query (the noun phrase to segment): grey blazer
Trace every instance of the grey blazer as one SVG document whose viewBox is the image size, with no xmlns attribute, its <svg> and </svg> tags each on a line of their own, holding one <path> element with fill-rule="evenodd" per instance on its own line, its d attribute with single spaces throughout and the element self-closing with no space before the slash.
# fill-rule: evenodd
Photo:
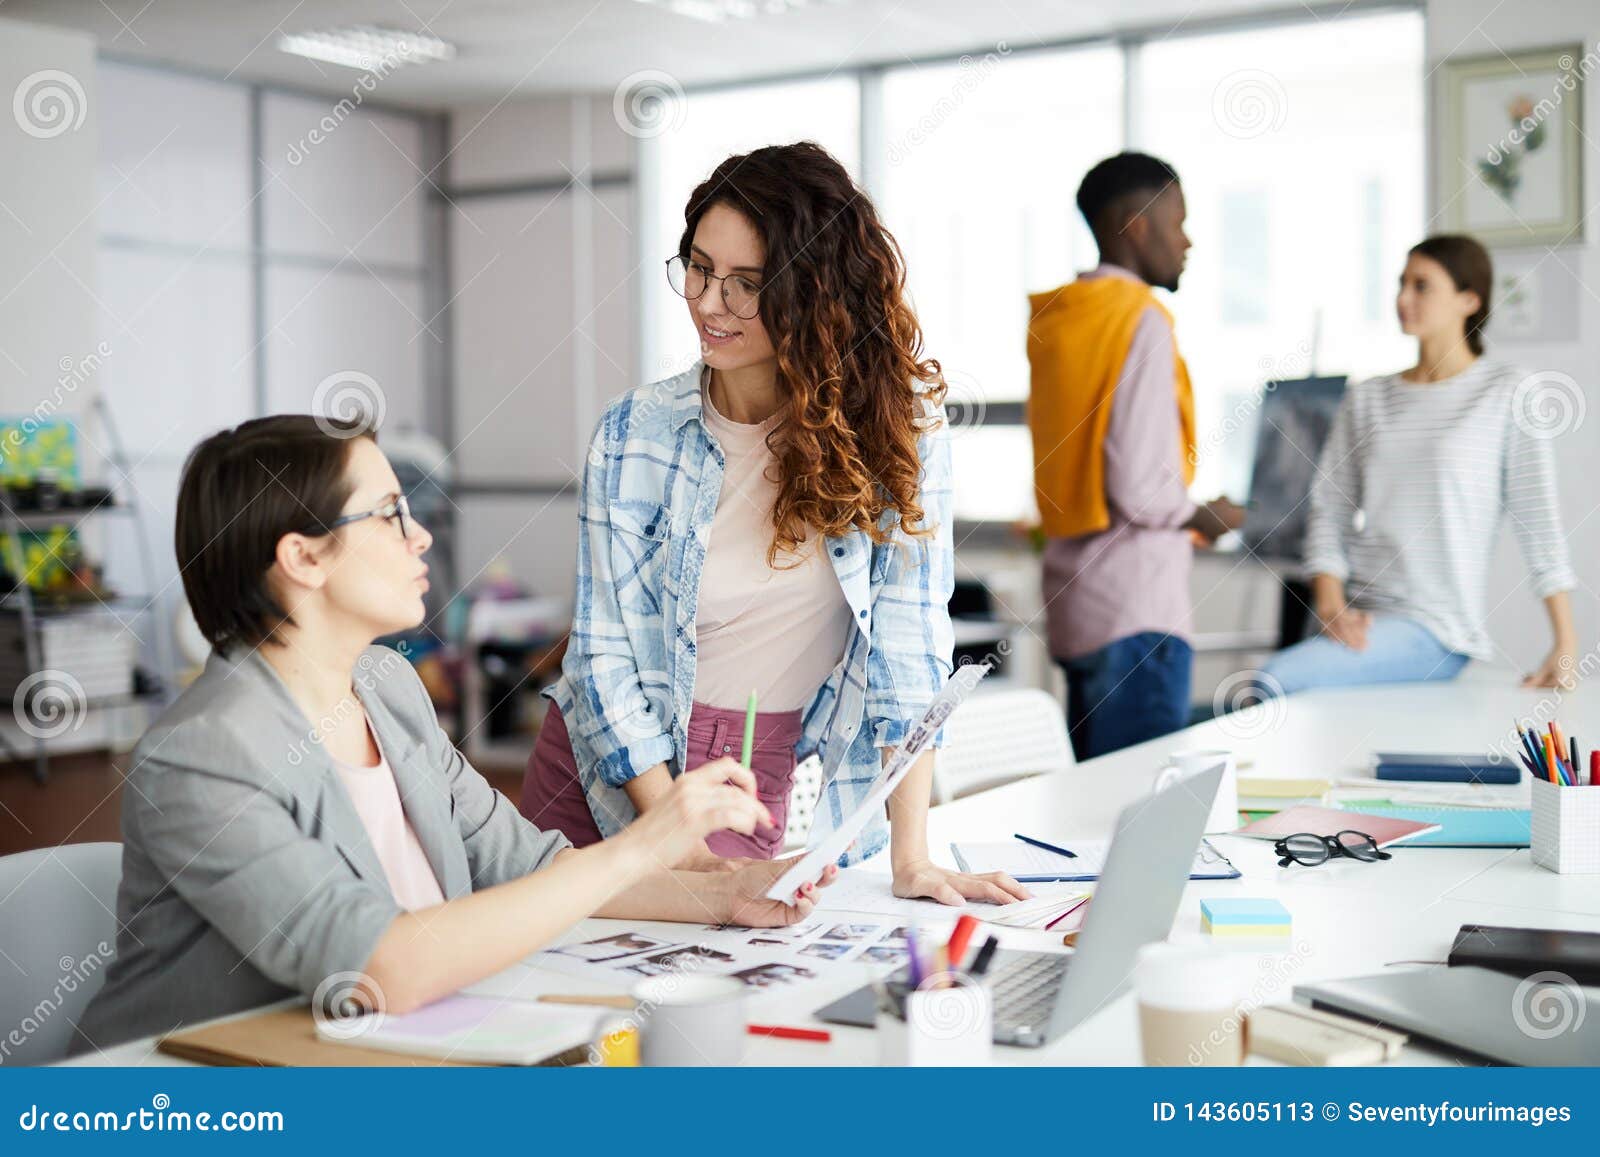
<svg viewBox="0 0 1600 1157">
<path fill-rule="evenodd" d="M 253 651 L 229 655 L 213 652 L 202 673 L 140 740 L 122 793 L 123 871 L 119 892 L 117 956 L 81 1021 L 73 1050 L 81 1052 L 267 1003 L 297 993 L 311 995 L 327 977 L 361 971 L 388 925 L 401 913 L 362 823 L 317 735 L 270 665 Z M 448 900 L 526 874 L 546 864 L 569 843 L 562 834 L 537 830 L 461 756 L 438 725 L 430 700 L 408 661 L 391 649 L 374 646 L 363 654 L 355 674 L 355 688 L 395 776 L 406 814 Z"/>
</svg>

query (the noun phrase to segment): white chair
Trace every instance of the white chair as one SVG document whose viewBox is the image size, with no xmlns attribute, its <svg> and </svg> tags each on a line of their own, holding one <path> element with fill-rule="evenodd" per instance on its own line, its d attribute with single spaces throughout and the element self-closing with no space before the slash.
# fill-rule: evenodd
<svg viewBox="0 0 1600 1157">
<path fill-rule="evenodd" d="M 49 1064 L 65 1055 L 78 1019 L 102 984 L 113 957 L 117 937 L 116 898 L 120 880 L 122 845 L 111 843 L 65 845 L 0 857 L 0 1030 L 0 1066 Z"/>
<path fill-rule="evenodd" d="M 1071 767 L 1075 764 L 1062 708 L 1053 696 L 1041 689 L 977 690 L 944 725 L 944 743 L 935 756 L 933 802 L 942 803 L 1014 780 Z"/>
</svg>

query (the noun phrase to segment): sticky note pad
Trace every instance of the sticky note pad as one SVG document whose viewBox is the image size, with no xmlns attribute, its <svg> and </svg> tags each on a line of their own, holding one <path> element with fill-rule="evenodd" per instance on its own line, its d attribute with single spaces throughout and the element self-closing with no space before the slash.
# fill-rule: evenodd
<svg viewBox="0 0 1600 1157">
<path fill-rule="evenodd" d="M 1277 900 L 1265 898 L 1226 898 L 1201 900 L 1202 929 L 1208 934 L 1218 937 L 1264 937 L 1289 935 L 1291 928 L 1291 918 L 1287 909 Z"/>
</svg>

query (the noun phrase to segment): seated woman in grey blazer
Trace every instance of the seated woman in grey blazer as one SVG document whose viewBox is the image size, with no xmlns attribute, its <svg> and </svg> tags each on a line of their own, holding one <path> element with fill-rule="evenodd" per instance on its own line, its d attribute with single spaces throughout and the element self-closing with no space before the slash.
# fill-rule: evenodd
<svg viewBox="0 0 1600 1157">
<path fill-rule="evenodd" d="M 615 838 L 581 850 L 524 818 L 467 763 L 438 725 L 430 700 L 405 657 L 372 641 L 422 622 L 430 534 L 414 520 L 372 429 L 309 415 L 253 420 L 202 442 L 184 467 L 176 519 L 177 558 L 194 617 L 214 648 L 203 672 L 139 742 L 123 792 L 123 874 L 119 893 L 117 958 L 79 1026 L 79 1052 L 302 994 L 322 1005 L 410 1010 L 500 971 L 589 915 L 765 926 L 797 922 L 811 911 L 815 885 L 807 885 L 786 904 L 760 898 L 784 865 L 758 862 L 729 872 L 667 870 L 718 829 L 750 833 L 772 822 L 748 770 L 724 758 L 678 778 L 669 798 Z"/>
</svg>

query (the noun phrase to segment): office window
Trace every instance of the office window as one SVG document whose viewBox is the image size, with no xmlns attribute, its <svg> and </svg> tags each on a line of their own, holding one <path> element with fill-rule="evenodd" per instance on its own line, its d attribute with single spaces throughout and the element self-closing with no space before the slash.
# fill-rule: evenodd
<svg viewBox="0 0 1600 1157">
<path fill-rule="evenodd" d="M 656 380 L 680 371 L 698 357 L 698 344 L 683 303 L 667 284 L 664 263 L 675 251 L 683 226 L 683 211 L 690 193 L 725 157 L 767 145 L 812 140 L 828 150 L 859 180 L 861 131 L 859 86 L 853 75 L 822 80 L 746 86 L 688 94 L 665 120 L 670 130 L 639 141 L 640 186 L 645 192 L 641 251 L 643 339 L 641 363 L 646 380 Z"/>
<path fill-rule="evenodd" d="M 1221 322 L 1226 325 L 1259 324 L 1269 319 L 1271 210 L 1267 191 L 1260 189 L 1225 191 L 1221 197 L 1223 251 L 1221 255 L 1222 267 Z"/>
<path fill-rule="evenodd" d="M 883 77 L 881 147 L 874 190 L 886 223 L 905 250 L 909 290 L 924 331 L 927 352 L 943 364 L 952 400 L 985 414 L 988 403 L 1025 401 L 1030 380 L 1026 355 L 1027 294 L 1059 286 L 1096 262 L 1094 244 L 1075 207 L 1075 189 L 1085 169 L 1122 146 L 1122 52 L 1109 45 L 1057 52 L 973 54 L 954 64 L 893 69 Z M 951 436 L 957 518 L 1009 521 L 1032 514 L 1031 445 L 1024 428 L 955 428 Z"/>
<path fill-rule="evenodd" d="M 952 396 L 965 400 L 1022 401 L 1029 390 L 1026 354 L 1027 293 L 1053 288 L 1095 263 L 1094 245 L 1075 208 L 1076 186 L 1089 165 L 1122 147 L 1122 53 L 1107 46 L 1063 52 L 973 55 L 956 64 L 891 70 L 882 81 L 883 153 L 876 167 L 879 203 L 887 224 L 905 250 L 909 285 L 931 355 L 939 359 L 952 380 Z"/>
<path fill-rule="evenodd" d="M 1238 407 L 1228 400 L 1248 397 L 1270 378 L 1304 376 L 1314 369 L 1361 377 L 1403 366 L 1414 352 L 1393 321 L 1392 292 L 1408 246 L 1424 234 L 1423 23 L 1417 13 L 1362 16 L 1153 41 L 1142 46 L 1135 92 L 1139 146 L 1173 163 L 1183 180 L 1193 247 L 1179 292 L 1171 298 L 1180 344 L 1195 385 L 1202 457 L 1194 491 L 1203 497 L 1236 485 L 1249 470 L 1236 440 L 1220 437 Z"/>
</svg>

